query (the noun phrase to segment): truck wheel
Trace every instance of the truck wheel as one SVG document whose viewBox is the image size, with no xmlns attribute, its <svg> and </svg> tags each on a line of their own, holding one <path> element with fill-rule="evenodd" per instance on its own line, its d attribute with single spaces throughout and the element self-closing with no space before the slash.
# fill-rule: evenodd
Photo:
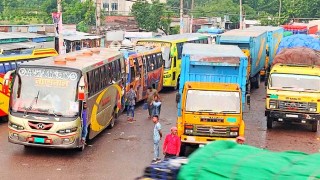
<svg viewBox="0 0 320 180">
<path fill-rule="evenodd" d="M 256 81 L 254 82 L 254 86 L 257 90 L 260 86 L 261 80 L 261 76 L 259 72 L 256 76 Z"/>
<path fill-rule="evenodd" d="M 317 132 L 318 130 L 318 122 L 316 121 L 317 122 L 313 122 L 312 125 L 312 132 Z"/>
<path fill-rule="evenodd" d="M 4 116 L 4 117 L 1 118 L 0 116 L 0 118 L 2 122 L 8 122 L 8 116 Z"/>
<path fill-rule="evenodd" d="M 273 118 L 272 118 L 268 116 L 267 117 L 267 129 L 272 129 L 273 125 Z"/>
<path fill-rule="evenodd" d="M 186 155 L 186 144 L 185 143 L 181 143 L 180 152 L 179 156 L 181 156 L 185 157 Z"/>
</svg>

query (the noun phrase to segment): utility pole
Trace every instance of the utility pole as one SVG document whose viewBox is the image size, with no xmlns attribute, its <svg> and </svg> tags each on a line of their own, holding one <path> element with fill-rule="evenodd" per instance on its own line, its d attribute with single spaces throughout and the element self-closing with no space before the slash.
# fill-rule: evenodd
<svg viewBox="0 0 320 180">
<path fill-rule="evenodd" d="M 192 33 L 193 29 L 193 10 L 194 4 L 194 0 L 192 0 L 191 5 L 191 14 L 190 27 L 190 33 Z"/>
<path fill-rule="evenodd" d="M 282 6 L 282 0 L 279 0 L 279 13 L 278 22 L 278 26 L 280 26 L 281 10 Z"/>
<path fill-rule="evenodd" d="M 180 0 L 180 34 L 183 34 L 183 0 Z"/>
<path fill-rule="evenodd" d="M 57 0 L 57 6 L 58 14 L 60 14 L 60 18 L 58 26 L 58 32 L 59 32 L 58 36 L 59 42 L 58 41 L 59 47 L 59 54 L 62 54 L 63 53 L 63 49 L 64 43 L 62 32 L 62 7 L 61 0 Z"/>
<path fill-rule="evenodd" d="M 101 18 L 101 0 L 96 0 L 96 34 L 99 35 L 100 35 Z"/>
<path fill-rule="evenodd" d="M 240 0 L 240 18 L 239 25 L 239 29 L 243 29 L 243 28 L 242 25 L 243 27 L 242 21 L 243 17 L 242 16 L 242 0 Z"/>
</svg>

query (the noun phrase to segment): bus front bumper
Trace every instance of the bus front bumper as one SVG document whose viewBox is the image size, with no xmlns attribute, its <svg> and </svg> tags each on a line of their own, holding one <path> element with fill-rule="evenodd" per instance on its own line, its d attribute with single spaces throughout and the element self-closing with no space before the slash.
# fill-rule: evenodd
<svg viewBox="0 0 320 180">
<path fill-rule="evenodd" d="M 181 135 L 181 141 L 182 143 L 193 144 L 199 144 L 199 145 L 203 144 L 207 144 L 214 141 L 220 140 L 224 140 L 236 142 L 236 138 L 232 138 L 216 137 L 209 137 L 197 136 L 193 136 Z"/>
<path fill-rule="evenodd" d="M 27 146 L 42 147 L 47 148 L 68 149 L 79 148 L 81 145 L 79 136 L 75 133 L 71 134 L 72 135 L 61 136 L 57 134 L 45 133 L 38 133 L 27 131 L 19 131 L 9 128 L 8 141 L 11 143 L 23 145 Z"/>
</svg>

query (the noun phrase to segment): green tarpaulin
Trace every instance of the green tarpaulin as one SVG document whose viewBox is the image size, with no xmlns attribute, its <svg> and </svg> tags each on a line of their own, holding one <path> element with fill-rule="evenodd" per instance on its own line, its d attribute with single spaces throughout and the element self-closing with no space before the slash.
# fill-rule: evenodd
<svg viewBox="0 0 320 180">
<path fill-rule="evenodd" d="M 294 34 L 290 31 L 284 31 L 283 36 L 284 37 L 293 35 Z"/>
<path fill-rule="evenodd" d="M 249 180 L 267 179 L 268 180 L 293 180 L 320 179 L 320 153 L 312 154 L 308 154 L 294 151 L 278 152 L 274 152 L 246 145 L 241 145 L 228 141 L 217 141 L 207 145 L 204 147 L 199 149 L 189 157 L 189 161 L 186 165 L 182 166 L 178 175 L 178 180 L 217 180 L 226 179 Z"/>
</svg>

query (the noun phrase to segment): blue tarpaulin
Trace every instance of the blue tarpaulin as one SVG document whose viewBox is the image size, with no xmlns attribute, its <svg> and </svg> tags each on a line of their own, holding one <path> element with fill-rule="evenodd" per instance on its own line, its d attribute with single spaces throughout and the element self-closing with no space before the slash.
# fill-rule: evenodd
<svg viewBox="0 0 320 180">
<path fill-rule="evenodd" d="M 200 29 L 196 32 L 201 33 L 216 34 L 220 34 L 224 32 L 224 30 L 223 29 L 211 28 L 202 28 Z"/>
<path fill-rule="evenodd" d="M 296 34 L 298 35 L 295 35 L 284 37 L 280 43 L 276 54 L 277 54 L 283 49 L 288 48 L 301 47 L 305 47 L 320 51 L 320 40 L 308 35 L 300 34 Z"/>
</svg>

